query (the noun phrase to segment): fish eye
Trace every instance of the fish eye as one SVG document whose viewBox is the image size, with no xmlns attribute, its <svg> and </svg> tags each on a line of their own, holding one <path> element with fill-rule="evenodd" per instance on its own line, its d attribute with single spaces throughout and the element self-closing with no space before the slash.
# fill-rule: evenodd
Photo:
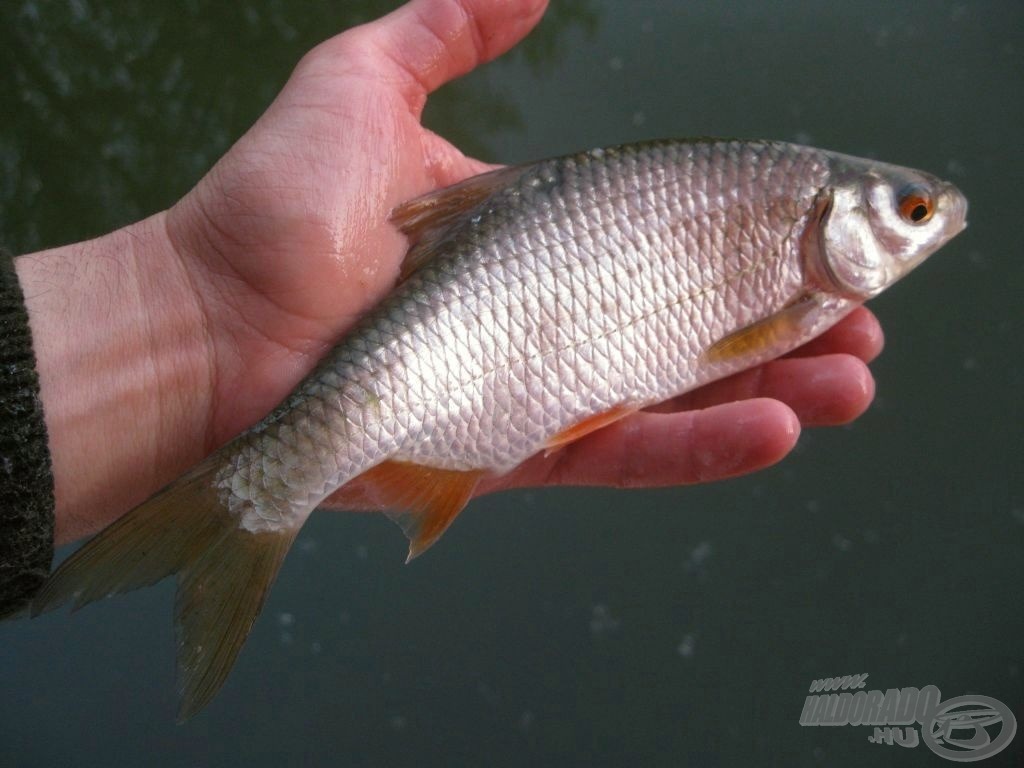
<svg viewBox="0 0 1024 768">
<path fill-rule="evenodd" d="M 926 222 L 932 217 L 934 210 L 934 201 L 930 192 L 925 188 L 919 185 L 912 185 L 904 190 L 900 195 L 897 206 L 901 217 L 910 224 L 922 224 Z"/>
</svg>

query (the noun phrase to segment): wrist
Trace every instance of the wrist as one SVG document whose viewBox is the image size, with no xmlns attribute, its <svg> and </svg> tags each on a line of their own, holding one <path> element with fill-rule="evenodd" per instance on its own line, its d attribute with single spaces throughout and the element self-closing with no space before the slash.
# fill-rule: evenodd
<svg viewBox="0 0 1024 768">
<path fill-rule="evenodd" d="M 201 457 L 204 452 L 210 393 L 210 356 L 201 306 L 182 263 L 167 238 L 163 213 L 99 238 L 20 257 L 15 262 L 29 315 L 54 474 L 57 543 L 66 542 L 101 529 Z"/>
</svg>

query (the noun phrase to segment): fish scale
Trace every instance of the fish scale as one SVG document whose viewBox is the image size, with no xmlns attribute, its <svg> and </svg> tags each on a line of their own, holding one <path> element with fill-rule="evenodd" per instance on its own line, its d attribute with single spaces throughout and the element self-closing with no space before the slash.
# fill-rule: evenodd
<svg viewBox="0 0 1024 768">
<path fill-rule="evenodd" d="M 438 540 L 485 475 L 501 475 L 538 452 L 555 450 L 634 411 L 784 354 L 819 334 L 919 263 L 965 226 L 966 202 L 954 186 L 921 172 L 806 147 L 773 142 L 696 140 L 657 142 L 599 150 L 484 174 L 401 205 L 392 220 L 413 241 L 394 291 L 346 335 L 272 414 L 92 540 L 62 565 L 39 594 L 33 610 L 39 613 L 71 600 L 80 604 L 178 573 L 179 663 L 183 719 L 201 708 L 222 684 L 299 527 L 331 494 L 388 512 L 410 539 L 410 559 Z"/>
</svg>

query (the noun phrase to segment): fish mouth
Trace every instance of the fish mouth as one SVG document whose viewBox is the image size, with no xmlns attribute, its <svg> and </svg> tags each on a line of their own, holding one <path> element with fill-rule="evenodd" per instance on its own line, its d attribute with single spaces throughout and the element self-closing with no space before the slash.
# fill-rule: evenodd
<svg viewBox="0 0 1024 768">
<path fill-rule="evenodd" d="M 968 227 L 967 215 L 969 207 L 967 198 L 956 185 L 950 182 L 944 182 L 943 187 L 940 193 L 940 198 L 947 200 L 950 212 L 946 229 L 947 239 L 950 239 Z"/>
</svg>

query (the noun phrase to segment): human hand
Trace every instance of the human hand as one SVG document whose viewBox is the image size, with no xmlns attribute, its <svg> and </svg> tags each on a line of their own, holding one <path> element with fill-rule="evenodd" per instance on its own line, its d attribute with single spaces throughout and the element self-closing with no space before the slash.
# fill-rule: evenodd
<svg viewBox="0 0 1024 768">
<path fill-rule="evenodd" d="M 508 3 L 417 0 L 385 18 L 327 41 L 305 57 L 278 98 L 256 125 L 168 216 L 168 230 L 179 252 L 208 278 L 199 282 L 217 359 L 215 402 L 230 406 L 216 408 L 212 432 L 217 445 L 266 414 L 294 385 L 296 381 L 351 324 L 390 290 L 407 245 L 386 220 L 394 204 L 488 169 L 419 124 L 429 91 L 508 49 L 538 21 L 545 4 L 524 0 Z M 481 492 L 522 485 L 561 484 L 661 485 L 713 480 L 753 471 L 781 459 L 795 444 L 801 424 L 842 424 L 863 412 L 874 392 L 868 370 L 849 354 L 868 361 L 880 350 L 881 330 L 865 310 L 813 347 L 811 357 L 779 361 L 680 398 L 668 408 L 634 416 L 548 458 L 536 457 L 512 474 L 484 482 Z M 224 302 L 225 278 L 235 300 Z M 251 381 L 263 382 L 264 391 L 253 391 Z"/>
<path fill-rule="evenodd" d="M 407 243 L 387 218 L 395 204 L 487 169 L 420 125 L 420 117 L 429 91 L 506 50 L 525 35 L 543 14 L 544 0 L 414 0 L 388 16 L 330 39 L 306 55 L 267 111 L 180 203 L 112 240 L 87 243 L 84 254 L 45 252 L 18 263 L 33 323 L 57 482 L 59 542 L 98 530 L 272 409 L 346 330 L 392 288 Z M 782 458 L 795 444 L 800 424 L 840 424 L 861 414 L 873 396 L 873 382 L 865 365 L 881 348 L 881 332 L 871 313 L 861 310 L 794 356 L 714 384 L 651 411 L 634 415 L 546 458 L 535 457 L 506 477 L 484 482 L 479 492 L 524 485 L 560 484 L 656 485 L 713 480 L 756 470 Z M 88 382 L 63 375 L 69 359 L 88 359 Z M 105 288 L 97 309 L 78 294 Z M 75 279 L 55 295 L 46 291 L 68 274 Z M 107 273 L 102 256 L 116 253 L 113 271 Z"/>
</svg>

